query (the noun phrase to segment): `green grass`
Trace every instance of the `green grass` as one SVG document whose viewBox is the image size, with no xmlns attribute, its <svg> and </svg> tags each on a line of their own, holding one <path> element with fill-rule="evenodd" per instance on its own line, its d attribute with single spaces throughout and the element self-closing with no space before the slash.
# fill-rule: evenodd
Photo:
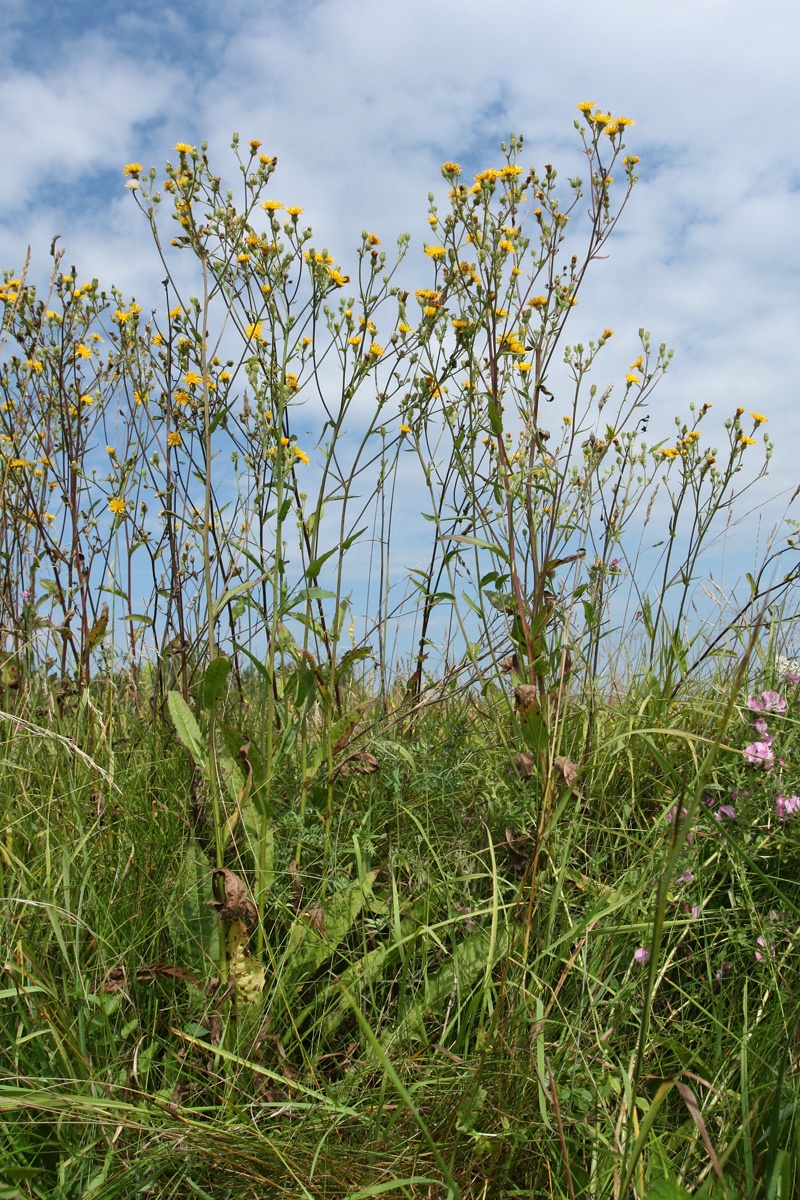
<svg viewBox="0 0 800 1200">
<path fill-rule="evenodd" d="M 218 937 L 206 829 L 192 812 L 192 765 L 168 724 L 142 719 L 121 695 L 111 725 L 85 707 L 63 717 L 63 741 L 9 718 L 2 725 L 2 946 L 0 1141 L 4 1194 L 36 1197 L 199 1196 L 646 1196 L 665 1178 L 701 1195 L 790 1196 L 798 1185 L 796 937 L 800 907 L 800 820 L 777 823 L 772 802 L 775 783 L 740 762 L 750 729 L 741 691 L 725 728 L 727 691 L 710 683 L 689 702 L 667 704 L 632 689 L 623 701 L 598 705 L 591 745 L 584 754 L 585 708 L 579 697 L 566 709 L 561 741 L 584 765 L 573 789 L 562 781 L 543 815 L 535 783 L 517 778 L 490 732 L 497 716 L 477 695 L 448 695 L 409 722 L 371 729 L 361 741 L 380 762 L 376 773 L 339 782 L 328 838 L 323 807 L 307 811 L 300 871 L 289 870 L 298 837 L 297 783 L 288 769 L 277 788 L 272 821 L 273 879 L 264 919 L 265 984 L 254 1005 L 235 1003 L 216 978 Z M 246 816 L 226 851 L 226 864 L 252 887 L 255 827 Z M 797 708 L 788 689 L 789 712 L 776 720 L 788 792 L 796 758 Z M 729 804 L 734 791 L 737 820 L 717 820 L 699 797 Z M 667 814 L 674 804 L 691 809 L 677 833 Z M 22 716 L 35 697 L 22 692 L 6 700 Z M 637 946 L 652 950 L 649 966 L 633 961 Z"/>
</svg>

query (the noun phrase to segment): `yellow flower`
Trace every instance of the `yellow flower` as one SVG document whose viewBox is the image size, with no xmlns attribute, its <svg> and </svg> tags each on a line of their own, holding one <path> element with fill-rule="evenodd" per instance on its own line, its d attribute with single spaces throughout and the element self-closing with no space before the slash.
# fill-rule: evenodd
<svg viewBox="0 0 800 1200">
<path fill-rule="evenodd" d="M 237 255 L 236 261 L 241 264 L 246 263 L 250 261 L 250 254 L 245 252 L 244 252 Z"/>
<path fill-rule="evenodd" d="M 521 372 L 525 373 L 531 371 L 533 368 L 533 364 L 527 361 L 523 361 L 516 364 L 516 368 Z"/>
<path fill-rule="evenodd" d="M 572 423 L 572 416 L 563 416 L 562 421 L 566 426 L 570 426 Z"/>
<path fill-rule="evenodd" d="M 262 143 L 259 139 L 250 139 L 249 143 L 250 149 L 254 152 L 261 147 Z"/>
<path fill-rule="evenodd" d="M 190 145 L 186 143 L 182 142 L 178 142 L 175 146 L 175 151 L 181 154 L 189 154 L 194 152 L 194 148 Z"/>
<path fill-rule="evenodd" d="M 36 373 L 41 373 L 43 369 L 43 364 L 37 360 L 27 359 L 24 365 L 31 370 Z"/>
<path fill-rule="evenodd" d="M 90 348 L 83 343 L 78 345 L 76 352 L 76 356 L 82 359 L 90 359 L 92 356 L 92 352 Z"/>
<path fill-rule="evenodd" d="M 302 462 L 307 465 L 309 464 L 310 460 L 308 456 L 305 452 L 295 445 L 294 450 L 297 460 Z"/>
<path fill-rule="evenodd" d="M 735 414 L 735 416 L 741 416 L 745 411 L 746 410 L 742 407 L 737 407 Z"/>
<path fill-rule="evenodd" d="M 114 496 L 109 499 L 108 507 L 114 515 L 121 515 L 125 513 L 126 509 L 126 500 L 123 498 Z"/>
<path fill-rule="evenodd" d="M 504 252 L 508 253 L 512 253 L 514 250 L 514 246 L 512 242 L 508 239 L 504 239 L 499 242 L 499 246 Z"/>
<path fill-rule="evenodd" d="M 174 394 L 174 402 L 179 405 L 185 405 L 189 403 L 189 395 L 181 389 L 177 389 Z"/>
<path fill-rule="evenodd" d="M 231 379 L 231 372 L 227 371 L 220 372 L 218 377 L 221 382 L 225 382 Z"/>
<path fill-rule="evenodd" d="M 161 345 L 165 342 L 163 336 L 160 332 L 156 332 L 151 339 L 151 344 L 157 346 Z"/>
<path fill-rule="evenodd" d="M 643 364 L 643 356 L 640 355 L 631 365 L 629 369 L 630 371 L 634 371 L 640 369 Z"/>
<path fill-rule="evenodd" d="M 119 309 L 113 314 L 113 319 L 121 325 L 125 324 L 130 318 L 130 313 Z"/>
<path fill-rule="evenodd" d="M 459 175 L 461 174 L 461 166 L 457 163 L 450 161 L 446 161 L 441 168 L 441 173 L 444 175 L 448 175 L 452 174 Z"/>
<path fill-rule="evenodd" d="M 110 457 L 116 457 L 116 449 L 110 445 L 106 445 L 106 450 Z"/>
<path fill-rule="evenodd" d="M 302 206 L 295 205 L 287 207 L 286 211 L 288 215 L 294 218 L 298 217 L 302 214 L 303 210 Z"/>
<path fill-rule="evenodd" d="M 180 306 L 176 306 L 169 310 L 168 315 L 170 319 L 176 319 L 182 315 L 182 310 Z"/>
<path fill-rule="evenodd" d="M 275 199 L 269 199 L 261 204 L 261 208 L 269 212 L 273 212 L 278 211 L 284 208 L 283 203 Z"/>
<path fill-rule="evenodd" d="M 547 304 L 547 297 L 541 295 L 532 298 L 528 303 L 530 307 L 537 308 L 544 308 Z"/>
<path fill-rule="evenodd" d="M 400 433 L 404 435 L 412 432 L 412 427 L 405 423 L 400 425 L 399 430 L 400 428 Z"/>
<path fill-rule="evenodd" d="M 661 448 L 660 451 L 661 455 L 670 460 L 672 460 L 678 456 L 679 451 L 674 448 Z"/>
<path fill-rule="evenodd" d="M 177 447 L 181 445 L 182 439 L 181 434 L 178 432 L 173 430 L 168 433 L 167 438 L 167 445 L 170 447 Z"/>
<path fill-rule="evenodd" d="M 31 465 L 30 461 L 25 459 L 19 458 L 15 458 L 11 460 L 9 465 L 13 468 L 20 468 L 27 467 Z"/>
<path fill-rule="evenodd" d="M 290 439 L 285 436 L 280 439 L 280 446 L 285 447 L 289 445 Z"/>
<path fill-rule="evenodd" d="M 247 325 L 245 328 L 245 335 L 250 338 L 260 339 L 262 334 L 262 322 L 258 321 Z"/>
<path fill-rule="evenodd" d="M 435 260 L 445 257 L 446 251 L 445 247 L 439 245 L 425 246 L 425 254 Z"/>
<path fill-rule="evenodd" d="M 753 418 L 757 425 L 763 423 L 768 423 L 768 418 L 762 414 L 757 412 L 751 412 L 750 414 L 752 418 Z"/>
<path fill-rule="evenodd" d="M 413 332 L 412 327 L 401 321 L 398 325 L 398 329 L 401 334 L 408 334 Z"/>
<path fill-rule="evenodd" d="M 601 336 L 601 340 L 606 340 L 612 336 L 614 331 L 609 328 L 605 328 Z"/>
<path fill-rule="evenodd" d="M 623 160 L 624 165 L 628 166 L 632 166 L 640 162 L 640 157 L 635 155 L 627 155 Z"/>
<path fill-rule="evenodd" d="M 370 354 L 377 358 L 383 355 L 385 349 L 376 342 L 373 342 L 370 346 Z"/>
<path fill-rule="evenodd" d="M 429 305 L 424 307 L 423 312 L 424 316 L 428 317 L 432 317 L 436 315 L 438 311 L 436 307 Z"/>
<path fill-rule="evenodd" d="M 742 436 L 740 440 L 740 444 L 743 448 L 745 446 L 756 445 L 756 440 L 750 437 Z"/>
<path fill-rule="evenodd" d="M 582 102 L 577 105 L 578 110 L 585 114 L 590 113 L 595 106 L 595 102 Z"/>
<path fill-rule="evenodd" d="M 146 403 L 148 397 L 148 393 L 144 392 L 144 393 L 139 390 L 134 390 L 134 400 L 136 404 L 141 404 Z"/>
<path fill-rule="evenodd" d="M 362 335 L 352 335 L 348 340 L 348 344 L 355 346 L 357 346 L 361 343 L 362 339 Z"/>
<path fill-rule="evenodd" d="M 190 387 L 199 385 L 202 381 L 201 377 L 196 371 L 188 371 L 184 377 L 184 383 Z"/>
<path fill-rule="evenodd" d="M 337 269 L 329 269 L 328 274 L 332 281 L 338 286 L 343 286 L 350 281 L 350 277 L 344 275 Z"/>
<path fill-rule="evenodd" d="M 125 165 L 123 169 L 123 174 L 126 176 L 137 176 L 143 169 L 142 164 L 136 162 L 132 162 Z"/>
<path fill-rule="evenodd" d="M 631 373 L 626 374 L 626 384 L 631 385 L 635 385 L 641 383 L 641 377 L 634 372 L 629 372 Z"/>
</svg>

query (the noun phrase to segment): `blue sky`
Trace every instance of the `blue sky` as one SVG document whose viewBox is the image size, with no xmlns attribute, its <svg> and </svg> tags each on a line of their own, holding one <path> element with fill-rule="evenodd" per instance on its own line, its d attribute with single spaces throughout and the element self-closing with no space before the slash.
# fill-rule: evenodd
<svg viewBox="0 0 800 1200">
<path fill-rule="evenodd" d="M 770 478 L 754 498 L 761 504 L 782 492 L 787 499 L 800 481 L 796 439 L 800 431 L 796 358 L 800 335 L 800 160 L 796 72 L 800 11 L 790 0 L 766 0 L 759 7 L 737 0 L 610 0 L 600 6 L 556 6 L 533 0 L 510 0 L 492 16 L 484 0 L 406 0 L 392 4 L 350 0 L 272 2 L 57 3 L 5 0 L 0 11 L 0 265 L 18 270 L 30 244 L 34 281 L 47 278 L 49 241 L 58 232 L 80 274 L 157 304 L 161 273 L 143 219 L 123 186 L 121 166 L 132 159 L 160 167 L 177 140 L 208 143 L 213 164 L 231 173 L 230 134 L 259 138 L 279 159 L 274 194 L 305 207 L 304 217 L 346 270 L 365 227 L 378 232 L 387 246 L 405 229 L 414 236 L 409 261 L 422 274 L 428 191 L 445 192 L 438 173 L 442 160 L 456 159 L 471 173 L 496 162 L 498 144 L 512 130 L 526 135 L 525 163 L 553 162 L 565 178 L 578 170 L 579 143 L 573 127 L 578 101 L 589 100 L 637 120 L 625 143 L 641 157 L 640 180 L 605 262 L 596 265 L 581 296 L 572 341 L 610 325 L 616 334 L 604 368 L 613 379 L 636 353 L 640 325 L 676 349 L 673 368 L 656 396 L 653 426 L 708 400 L 720 425 L 737 405 L 767 414 L 776 449 Z M 761 535 L 781 518 L 785 503 L 776 498 L 764 507 Z M 749 524 L 748 544 L 736 546 L 735 562 L 750 570 L 755 525 Z"/>
</svg>

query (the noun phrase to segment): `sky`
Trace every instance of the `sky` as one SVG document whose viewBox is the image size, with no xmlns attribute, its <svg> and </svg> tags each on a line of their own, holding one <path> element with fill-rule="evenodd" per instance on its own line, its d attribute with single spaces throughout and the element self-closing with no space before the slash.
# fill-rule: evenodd
<svg viewBox="0 0 800 1200">
<path fill-rule="evenodd" d="M 572 341 L 610 326 L 616 334 L 607 360 L 610 379 L 637 353 L 640 326 L 675 349 L 673 364 L 655 399 L 655 423 L 708 401 L 719 424 L 738 406 L 766 414 L 776 447 L 769 479 L 753 496 L 756 516 L 732 554 L 735 569 L 748 570 L 800 480 L 797 352 L 800 344 L 800 162 L 796 65 L 800 36 L 800 9 L 790 0 L 647 0 L 608 0 L 601 6 L 557 6 L 533 0 L 509 0 L 493 14 L 484 0 L 405 0 L 394 4 L 347 0 L 227 0 L 50 3 L 39 0 L 3 0 L 0 16 L 0 267 L 18 270 L 30 245 L 32 280 L 46 280 L 50 240 L 58 233 L 80 275 L 157 303 L 160 269 L 143 219 L 125 186 L 120 168 L 132 160 L 162 168 L 177 141 L 208 142 L 212 164 L 232 175 L 231 134 L 258 139 L 279 159 L 273 190 L 287 203 L 302 204 L 317 245 L 326 245 L 346 270 L 365 228 L 378 233 L 387 247 L 406 229 L 413 235 L 409 261 L 422 274 L 428 192 L 446 195 L 438 170 L 445 159 L 459 161 L 467 176 L 499 161 L 498 145 L 512 131 L 525 134 L 524 164 L 554 163 L 565 178 L 579 171 L 576 104 L 587 99 L 636 121 L 625 145 L 640 157 L 639 182 L 603 262 L 595 264 L 581 298 Z"/>
</svg>

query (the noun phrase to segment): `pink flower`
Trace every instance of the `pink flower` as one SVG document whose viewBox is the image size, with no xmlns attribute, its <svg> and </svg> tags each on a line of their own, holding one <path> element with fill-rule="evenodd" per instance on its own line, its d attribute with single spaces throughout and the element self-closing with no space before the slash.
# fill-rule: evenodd
<svg viewBox="0 0 800 1200">
<path fill-rule="evenodd" d="M 667 819 L 669 823 L 673 822 L 678 814 L 678 808 L 676 804 L 667 812 Z M 683 806 L 680 811 L 680 817 L 682 818 L 688 815 L 688 810 Z"/>
<path fill-rule="evenodd" d="M 644 947 L 638 947 L 634 953 L 634 961 L 639 965 L 644 965 L 650 960 L 650 953 L 648 949 Z"/>
<path fill-rule="evenodd" d="M 733 963 L 729 962 L 723 962 L 721 968 L 716 971 L 716 978 L 718 981 L 722 979 L 725 973 L 733 969 Z"/>
<path fill-rule="evenodd" d="M 774 755 L 770 746 L 765 742 L 759 740 L 746 747 L 743 753 L 746 762 L 752 765 L 763 766 L 768 769 L 772 767 L 774 760 Z"/>
<path fill-rule="evenodd" d="M 762 691 L 760 699 L 752 696 L 747 699 L 746 706 L 750 710 L 758 712 L 774 712 L 780 714 L 785 714 L 787 707 L 786 700 L 781 697 L 777 692 L 771 691 Z"/>
<path fill-rule="evenodd" d="M 796 684 L 800 683 L 800 674 L 792 672 L 786 672 L 783 676 L 785 682 L 792 684 Z"/>
<path fill-rule="evenodd" d="M 775 800 L 776 813 L 781 822 L 786 821 L 789 817 L 800 813 L 800 798 L 796 795 L 789 797 L 779 795 Z"/>
<path fill-rule="evenodd" d="M 763 736 L 768 734 L 768 724 L 765 718 L 760 716 L 754 720 L 753 727 L 756 733 Z"/>
<path fill-rule="evenodd" d="M 757 940 L 757 945 L 766 951 L 767 951 L 767 944 L 764 938 L 760 936 Z M 757 961 L 760 962 L 764 961 L 764 957 L 760 950 L 755 950 L 755 956 Z M 775 959 L 775 951 L 773 943 L 769 943 L 769 956 Z"/>
<path fill-rule="evenodd" d="M 694 881 L 694 877 L 691 871 L 687 869 L 682 875 L 676 878 L 675 882 L 676 884 L 685 883 L 690 883 Z"/>
<path fill-rule="evenodd" d="M 719 821 L 723 818 L 732 819 L 736 819 L 736 812 L 732 805 L 724 805 L 719 808 L 715 814 L 715 818 Z"/>
</svg>

